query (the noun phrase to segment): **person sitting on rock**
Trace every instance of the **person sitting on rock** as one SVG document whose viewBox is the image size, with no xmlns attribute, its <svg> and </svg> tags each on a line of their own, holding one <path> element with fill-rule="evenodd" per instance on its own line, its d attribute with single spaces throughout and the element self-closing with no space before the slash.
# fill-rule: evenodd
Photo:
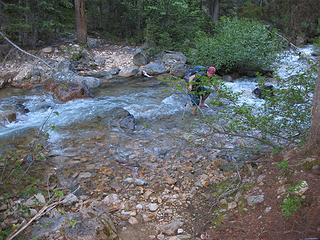
<svg viewBox="0 0 320 240">
<path fill-rule="evenodd" d="M 201 79 L 204 75 L 210 78 L 214 76 L 216 73 L 216 67 L 212 66 L 208 68 L 201 66 L 195 66 L 195 67 L 191 69 L 185 74 L 184 79 L 187 83 L 188 94 L 190 98 L 193 108 L 192 107 L 192 112 L 194 115 L 198 107 L 199 108 L 204 108 L 208 106 L 205 103 L 205 101 L 209 96 L 212 91 L 209 87 L 204 86 Z"/>
</svg>

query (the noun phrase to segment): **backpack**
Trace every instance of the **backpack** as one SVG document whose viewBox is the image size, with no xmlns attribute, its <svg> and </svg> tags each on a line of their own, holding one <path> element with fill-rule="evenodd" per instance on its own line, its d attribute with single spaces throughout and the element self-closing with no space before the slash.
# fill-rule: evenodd
<svg viewBox="0 0 320 240">
<path fill-rule="evenodd" d="M 199 66 L 196 66 L 188 70 L 184 77 L 184 80 L 188 82 L 190 77 L 191 76 L 195 74 L 202 75 L 200 76 L 205 76 L 207 69 L 206 67 L 198 65 Z"/>
</svg>

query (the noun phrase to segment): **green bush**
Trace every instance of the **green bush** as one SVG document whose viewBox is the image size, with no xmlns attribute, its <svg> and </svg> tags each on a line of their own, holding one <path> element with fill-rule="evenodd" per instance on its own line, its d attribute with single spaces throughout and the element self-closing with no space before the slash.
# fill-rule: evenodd
<svg viewBox="0 0 320 240">
<path fill-rule="evenodd" d="M 215 33 L 214 37 L 202 36 L 196 40 L 196 48 L 191 51 L 190 56 L 194 64 L 210 65 L 215 64 L 218 69 L 233 70 L 242 67 L 254 69 L 259 69 L 270 66 L 276 58 L 277 54 L 282 49 L 283 45 L 275 31 L 269 31 L 267 26 L 256 21 L 243 19 L 231 18 L 222 18 L 215 28 Z"/>
<path fill-rule="evenodd" d="M 302 199 L 298 196 L 287 196 L 283 201 L 281 205 L 281 210 L 283 215 L 288 218 L 290 217 L 299 210 L 302 204 Z"/>
<path fill-rule="evenodd" d="M 191 43 L 193 43 L 197 32 L 204 28 L 205 25 L 209 25 L 209 21 L 205 21 L 206 17 L 199 7 L 195 5 L 197 1 L 177 0 L 161 0 L 156 3 L 150 0 L 145 2 L 144 12 L 146 20 L 146 26 L 144 30 L 144 37 L 149 46 L 157 50 L 167 49 L 168 50 L 183 50 L 189 48 Z"/>
</svg>

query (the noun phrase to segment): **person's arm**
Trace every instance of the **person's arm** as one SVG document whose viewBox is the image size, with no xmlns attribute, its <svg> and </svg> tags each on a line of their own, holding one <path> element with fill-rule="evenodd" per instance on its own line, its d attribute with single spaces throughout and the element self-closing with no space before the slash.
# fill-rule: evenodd
<svg viewBox="0 0 320 240">
<path fill-rule="evenodd" d="M 192 91 L 193 86 L 192 83 L 196 75 L 193 75 L 189 77 L 188 86 L 188 90 L 191 91 Z"/>
</svg>

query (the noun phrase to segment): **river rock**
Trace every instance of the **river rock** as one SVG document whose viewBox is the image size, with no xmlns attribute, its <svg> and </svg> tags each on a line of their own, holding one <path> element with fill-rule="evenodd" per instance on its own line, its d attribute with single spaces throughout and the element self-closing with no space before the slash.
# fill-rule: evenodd
<svg viewBox="0 0 320 240">
<path fill-rule="evenodd" d="M 14 111 L 8 110 L 9 111 L 4 111 L 0 112 L 0 123 L 4 124 L 9 123 L 16 121 L 16 113 Z"/>
<path fill-rule="evenodd" d="M 78 197 L 72 193 L 70 193 L 63 199 L 62 203 L 63 205 L 68 206 L 73 204 L 79 201 Z"/>
<path fill-rule="evenodd" d="M 157 210 L 159 206 L 157 205 L 159 204 L 154 203 L 150 203 L 148 206 L 148 209 L 152 212 L 158 211 Z"/>
<path fill-rule="evenodd" d="M 252 195 L 247 197 L 247 202 L 249 206 L 253 206 L 257 204 L 262 203 L 264 200 L 264 194 L 259 194 L 261 195 Z"/>
<path fill-rule="evenodd" d="M 20 82 L 25 81 L 30 79 L 32 75 L 33 65 L 31 64 L 26 64 L 22 66 L 21 69 L 18 74 L 14 77 L 13 81 L 16 82 Z"/>
<path fill-rule="evenodd" d="M 136 126 L 136 121 L 133 115 L 131 114 L 126 110 L 122 108 L 118 107 L 116 107 L 106 113 L 105 112 L 106 123 L 114 127 L 119 127 L 125 130 L 129 130 L 134 131 Z"/>
<path fill-rule="evenodd" d="M 87 46 L 90 48 L 96 48 L 100 47 L 103 43 L 103 40 L 101 39 L 89 37 L 87 39 Z"/>
<path fill-rule="evenodd" d="M 149 75 L 157 75 L 162 74 L 167 72 L 166 68 L 165 68 L 164 64 L 163 64 L 160 62 L 152 62 L 146 65 L 141 67 L 140 70 L 145 72 Z"/>
<path fill-rule="evenodd" d="M 160 226 L 159 229 L 161 232 L 167 235 L 172 236 L 176 234 L 178 229 L 182 227 L 184 223 L 182 221 L 178 220 L 175 220 L 170 223 L 165 225 Z"/>
<path fill-rule="evenodd" d="M 134 55 L 133 58 L 133 63 L 137 66 L 141 66 L 145 65 L 149 63 L 149 58 L 147 54 L 142 49 L 138 49 Z"/>
<path fill-rule="evenodd" d="M 182 53 L 181 52 L 169 51 L 164 51 L 164 52 L 160 54 L 160 59 L 164 64 L 167 68 L 171 68 L 175 66 L 176 65 L 182 64 L 186 64 L 187 60 L 186 56 Z"/>
<path fill-rule="evenodd" d="M 118 75 L 121 77 L 131 77 L 137 75 L 139 72 L 139 68 L 135 66 L 129 66 L 131 67 L 126 67 L 121 69 Z"/>
<path fill-rule="evenodd" d="M 69 82 L 63 83 L 58 83 L 51 81 L 46 83 L 45 88 L 47 91 L 52 92 L 55 97 L 59 100 L 63 102 L 66 102 L 74 99 L 85 98 L 89 97 L 90 95 L 88 88 L 84 85 L 77 84 L 73 83 L 67 83 Z"/>
<path fill-rule="evenodd" d="M 50 47 L 46 47 L 41 50 L 41 52 L 45 54 L 49 54 L 53 52 L 54 51 L 53 47 L 49 46 Z"/>
<path fill-rule="evenodd" d="M 186 65 L 184 64 L 176 64 L 178 65 L 174 65 L 170 70 L 170 74 L 174 76 L 182 78 L 186 73 L 188 69 Z"/>
</svg>

